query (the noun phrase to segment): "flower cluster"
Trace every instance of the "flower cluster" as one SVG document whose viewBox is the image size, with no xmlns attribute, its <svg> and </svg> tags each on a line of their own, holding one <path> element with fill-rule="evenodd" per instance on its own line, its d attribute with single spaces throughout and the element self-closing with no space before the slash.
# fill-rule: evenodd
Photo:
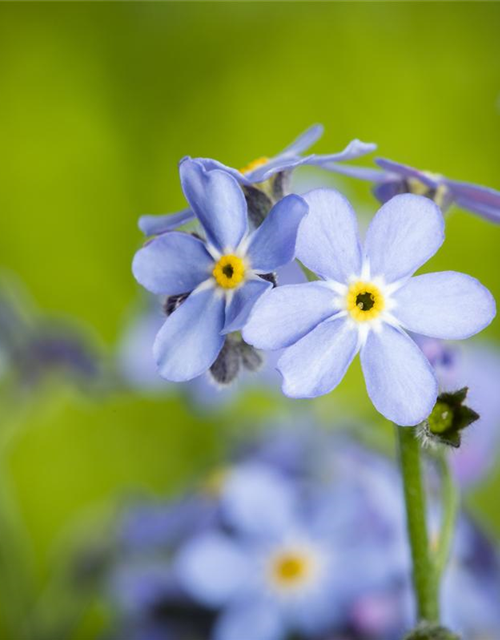
<svg viewBox="0 0 500 640">
<path fill-rule="evenodd" d="M 196 490 L 167 503 L 141 503 L 126 510 L 117 527 L 116 559 L 105 576 L 104 585 L 115 616 L 115 637 L 121 640 L 184 639 L 251 640 L 320 640 L 341 639 L 399 640 L 412 626 L 409 553 L 405 543 L 405 526 L 401 491 L 397 470 L 390 460 L 371 452 L 340 435 L 334 436 L 308 426 L 304 428 L 273 429 L 256 443 L 243 447 L 233 459 L 206 476 Z M 443 623 L 471 640 L 494 640 L 499 626 L 500 562 L 492 543 L 468 517 L 462 515 L 442 594 Z"/>
<path fill-rule="evenodd" d="M 413 337 L 461 340 L 478 333 L 491 322 L 497 310 L 490 292 L 471 276 L 451 271 L 413 276 L 436 252 L 444 241 L 444 219 L 437 203 L 446 204 L 442 198 L 417 188 L 395 190 L 372 220 L 363 246 L 360 240 L 356 217 L 348 201 L 333 189 L 315 189 L 301 196 L 288 193 L 289 172 L 303 164 L 318 165 L 328 169 L 356 170 L 341 163 L 370 152 L 374 146 L 354 139 L 343 152 L 326 156 L 301 155 L 322 132 L 316 125 L 275 158 L 263 158 L 239 171 L 213 160 L 184 158 L 180 164 L 181 183 L 190 211 L 159 220 L 141 219 L 141 227 L 150 238 L 134 258 L 133 271 L 137 281 L 153 294 L 165 296 L 164 308 L 167 317 L 155 340 L 153 350 L 158 372 L 166 381 L 187 382 L 209 372 L 219 384 L 231 383 L 242 369 L 256 370 L 263 359 L 255 350 L 283 350 L 276 367 L 283 377 L 283 393 L 294 398 L 310 398 L 329 393 L 338 385 L 356 355 L 360 355 L 368 393 L 378 411 L 392 421 L 404 426 L 418 425 L 431 414 L 439 392 L 434 370 Z M 297 258 L 317 279 L 308 283 L 279 286 L 274 271 L 291 264 Z M 199 224 L 194 233 L 172 230 L 194 216 Z M 394 178 L 395 166 L 391 165 L 391 175 L 383 177 L 385 186 Z"/>
</svg>

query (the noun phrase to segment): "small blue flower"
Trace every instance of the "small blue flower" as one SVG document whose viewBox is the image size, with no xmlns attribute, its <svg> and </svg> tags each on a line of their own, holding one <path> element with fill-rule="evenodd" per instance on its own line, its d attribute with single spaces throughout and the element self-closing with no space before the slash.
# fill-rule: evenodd
<svg viewBox="0 0 500 640">
<path fill-rule="evenodd" d="M 221 609 L 212 636 L 213 640 L 238 640 L 245 636 L 254 640 L 284 640 L 292 631 L 301 632 L 307 637 L 326 631 L 342 614 L 341 604 L 347 591 L 347 585 L 341 583 L 346 577 L 344 564 L 345 556 L 332 553 L 330 541 L 318 538 L 308 531 L 291 527 L 287 532 L 264 537 L 248 538 L 234 538 L 223 532 L 212 532 L 191 539 L 181 551 L 177 559 L 177 572 L 184 589 L 196 600 L 205 606 Z"/>
<path fill-rule="evenodd" d="M 206 372 L 215 361 L 224 344 L 226 334 L 241 329 L 257 299 L 272 285 L 269 281 L 259 277 L 293 261 L 298 228 L 308 209 L 304 199 L 294 195 L 287 196 L 275 205 L 262 225 L 252 233 L 248 232 L 247 206 L 243 193 L 235 179 L 226 172 L 216 170 L 207 172 L 199 162 L 185 159 L 180 166 L 181 181 L 184 192 L 206 235 L 206 241 L 182 232 L 170 232 L 153 239 L 137 252 L 133 262 L 133 273 L 139 283 L 153 294 L 171 296 L 187 296 L 165 321 L 156 338 L 153 350 L 159 373 L 165 379 L 177 382 L 190 380 Z"/>
<path fill-rule="evenodd" d="M 340 162 L 357 158 L 372 152 L 376 149 L 376 145 L 355 140 L 351 141 L 343 151 L 333 154 L 321 156 L 310 155 L 306 156 L 301 155 L 323 135 L 323 125 L 315 124 L 304 132 L 286 148 L 274 157 L 261 157 L 251 162 L 239 170 L 209 158 L 195 158 L 207 171 L 221 170 L 230 174 L 243 186 L 259 185 L 269 180 L 279 173 L 288 172 L 301 165 L 307 164 L 321 166 L 325 163 Z M 195 218 L 195 214 L 192 209 L 186 209 L 177 213 L 157 216 L 153 215 L 144 215 L 139 220 L 139 227 L 146 236 L 156 235 L 173 230 L 189 222 Z"/>
<path fill-rule="evenodd" d="M 463 209 L 477 214 L 493 222 L 500 223 L 500 191 L 469 183 L 449 179 L 444 176 L 415 168 L 383 158 L 377 158 L 375 161 L 381 170 L 359 167 L 346 166 L 331 162 L 322 164 L 323 168 L 339 173 L 374 183 L 373 193 L 381 203 L 385 203 L 396 195 L 406 193 L 425 196 L 433 200 L 444 211 L 454 204 Z"/>
<path fill-rule="evenodd" d="M 297 257 L 312 271 L 318 274 L 322 280 L 305 284 L 280 287 L 263 297 L 253 311 L 243 331 L 245 341 L 261 349 L 286 349 L 277 365 L 283 377 L 283 392 L 290 397 L 314 397 L 328 393 L 338 385 L 357 353 L 361 352 L 361 362 L 369 395 L 377 410 L 389 419 L 403 426 L 416 425 L 429 415 L 437 398 L 438 387 L 432 367 L 406 331 L 443 339 L 464 339 L 480 331 L 490 323 L 495 315 L 495 303 L 490 293 L 475 278 L 456 272 L 434 273 L 411 277 L 438 249 L 444 240 L 444 221 L 439 208 L 427 198 L 410 194 L 397 196 L 381 207 L 370 225 L 363 250 L 359 240 L 356 217 L 349 203 L 336 191 L 318 188 L 305 195 L 310 212 L 301 228 L 297 244 Z"/>
</svg>

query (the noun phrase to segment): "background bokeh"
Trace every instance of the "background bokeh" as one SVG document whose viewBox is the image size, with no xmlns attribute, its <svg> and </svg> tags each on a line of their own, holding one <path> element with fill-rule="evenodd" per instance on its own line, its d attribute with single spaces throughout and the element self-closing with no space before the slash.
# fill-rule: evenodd
<svg viewBox="0 0 500 640">
<path fill-rule="evenodd" d="M 232 166 L 242 166 L 255 157 L 275 154 L 311 123 L 322 122 L 327 132 L 314 149 L 322 154 L 339 150 L 353 137 L 379 143 L 379 154 L 456 178 L 500 188 L 500 4 L 494 3 L 176 3 L 1 4 L 0 9 L 0 266 L 22 281 L 42 311 L 75 318 L 91 327 L 104 351 L 114 352 L 139 290 L 130 273 L 131 258 L 142 239 L 136 225 L 139 214 L 172 212 L 185 206 L 177 175 L 177 161 L 184 155 L 215 157 Z M 128 492 L 171 492 L 195 471 L 207 466 L 241 427 L 273 413 L 282 401 L 252 392 L 216 414 L 193 410 L 172 393 L 147 397 L 133 392 L 111 392 L 89 399 L 68 387 L 53 389 L 49 398 L 29 412 L 14 442 L 9 460 L 10 477 L 30 536 L 41 585 L 62 541 L 77 523 L 106 510 Z M 500 299 L 500 228 L 455 208 L 447 220 L 447 241 L 428 269 L 454 269 L 475 275 Z M 334 396 L 316 401 L 313 409 L 324 418 L 342 413 L 370 418 L 382 433 L 391 433 L 369 404 L 357 365 Z M 499 473 L 468 496 L 468 503 L 500 536 Z M 378 208 L 368 186 L 323 173 L 322 180 L 342 188 L 367 218 Z M 89 637 L 98 620 L 83 621 L 78 637 Z M 500 324 L 497 319 L 484 336 L 500 341 Z"/>
</svg>

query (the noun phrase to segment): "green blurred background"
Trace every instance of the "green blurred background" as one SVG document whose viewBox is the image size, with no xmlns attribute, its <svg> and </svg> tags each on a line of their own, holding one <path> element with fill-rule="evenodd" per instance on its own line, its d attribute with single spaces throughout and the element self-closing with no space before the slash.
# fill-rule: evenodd
<svg viewBox="0 0 500 640">
<path fill-rule="evenodd" d="M 314 151 L 337 152 L 353 137 L 379 143 L 379 155 L 500 189 L 500 3 L 128 3 L 0 4 L 0 266 L 20 276 L 41 309 L 78 318 L 92 326 L 107 350 L 115 351 L 128 309 L 140 293 L 130 271 L 131 258 L 142 240 L 136 224 L 139 214 L 172 212 L 184 206 L 175 164 L 184 154 L 215 157 L 237 168 L 256 157 L 275 154 L 311 123 L 323 122 L 327 132 Z M 189 410 L 180 399 L 113 393 L 100 400 L 84 399 L 65 389 L 32 411 L 14 443 L 9 462 L 14 489 L 33 544 L 39 580 L 43 581 L 66 532 L 90 514 L 104 510 L 125 494 L 143 489 L 165 494 L 212 461 L 241 423 L 272 414 L 281 401 L 255 397 L 239 400 L 224 412 L 209 417 Z M 500 228 L 455 209 L 448 218 L 447 241 L 428 269 L 456 269 L 477 276 L 500 299 Z M 348 413 L 381 422 L 368 402 L 357 366 L 333 397 L 316 401 L 314 409 L 325 417 Z M 469 503 L 500 535 L 499 473 L 469 497 Z M 322 174 L 325 181 L 343 189 L 370 216 L 377 208 L 368 186 Z M 500 340 L 498 319 L 485 333 L 491 339 Z M 91 637 L 83 628 L 79 637 Z"/>
</svg>

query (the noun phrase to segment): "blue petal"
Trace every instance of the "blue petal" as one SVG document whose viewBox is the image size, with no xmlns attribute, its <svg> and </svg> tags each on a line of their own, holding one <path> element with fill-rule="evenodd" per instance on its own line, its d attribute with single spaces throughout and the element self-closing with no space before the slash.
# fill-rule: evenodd
<svg viewBox="0 0 500 640">
<path fill-rule="evenodd" d="M 418 180 L 426 185 L 430 188 L 434 188 L 438 186 L 440 180 L 427 172 L 419 170 L 407 165 L 399 163 L 383 158 L 376 158 L 375 160 L 376 164 L 386 171 L 395 175 L 396 176 L 400 176 L 404 178 L 412 178 Z"/>
<path fill-rule="evenodd" d="M 225 535 L 215 532 L 211 532 L 191 539 L 181 550 L 175 563 L 174 569 L 182 586 L 191 597 L 205 605 L 216 607 L 227 604 L 245 590 L 251 573 L 251 566 L 247 557 L 245 548 Z"/>
<path fill-rule="evenodd" d="M 160 215 L 144 215 L 139 218 L 138 227 L 147 236 L 157 235 L 174 230 L 196 218 L 194 214 L 190 209 L 186 209 L 174 214 Z"/>
<path fill-rule="evenodd" d="M 253 184 L 262 182 L 267 180 L 276 174 L 284 171 L 288 171 L 302 165 L 307 164 L 310 156 L 299 157 L 295 156 L 281 155 L 271 159 L 267 163 L 260 166 L 245 175 L 248 183 Z"/>
<path fill-rule="evenodd" d="M 255 304 L 262 294 L 272 286 L 270 282 L 260 279 L 255 279 L 247 282 L 235 291 L 226 308 L 226 318 L 223 333 L 229 333 L 241 329 L 245 324 Z"/>
<path fill-rule="evenodd" d="M 409 331 L 431 337 L 452 340 L 464 339 L 476 334 L 490 324 L 496 313 L 495 302 L 490 292 L 474 278 L 461 273 L 449 271 L 422 275 L 412 278 L 393 296 L 398 306 L 392 313 Z"/>
<path fill-rule="evenodd" d="M 349 165 L 340 164 L 333 162 L 310 162 L 307 164 L 316 164 L 327 170 L 358 179 L 366 180 L 377 183 L 387 179 L 387 173 L 384 171 L 364 167 L 360 167 Z"/>
<path fill-rule="evenodd" d="M 310 147 L 323 135 L 324 129 L 323 125 L 319 124 L 315 124 L 310 127 L 301 134 L 278 155 L 280 156 L 289 155 L 299 155 L 306 151 Z"/>
<path fill-rule="evenodd" d="M 284 626 L 279 613 L 278 607 L 263 598 L 259 598 L 246 602 L 242 602 L 237 605 L 226 610 L 219 618 L 216 623 L 212 640 L 284 640 L 287 630 Z"/>
<path fill-rule="evenodd" d="M 356 216 L 349 202 L 340 194 L 336 191 L 331 189 L 316 189 L 305 194 L 304 198 L 309 206 L 309 213 L 304 220 L 300 228 L 297 244 L 297 257 L 310 269 L 323 278 L 335 280 L 339 282 L 345 282 L 352 276 L 358 276 L 361 270 L 362 254 L 359 240 Z"/>
<path fill-rule="evenodd" d="M 166 321 L 156 337 L 153 349 L 153 353 L 158 366 L 159 374 L 164 378 L 174 382 L 178 382 L 190 380 L 206 372 L 216 359 L 223 345 L 225 338 L 221 334 L 224 322 L 224 309 L 225 301 L 223 297 L 217 295 L 213 288 L 200 291 L 194 291 Z"/>
<path fill-rule="evenodd" d="M 232 176 L 241 184 L 252 184 L 245 176 L 242 172 L 219 161 L 209 158 L 204 158 L 198 157 L 193 160 L 204 167 L 207 172 L 216 170 L 220 170 L 230 174 Z"/>
<path fill-rule="evenodd" d="M 209 243 L 221 252 L 233 251 L 240 243 L 247 231 L 247 205 L 242 191 L 237 181 L 225 171 L 215 170 L 207 172 L 199 163 L 188 158 L 183 160 L 180 165 L 180 173 L 183 192 L 205 231 Z"/>
<path fill-rule="evenodd" d="M 455 203 L 460 207 L 478 214 L 496 223 L 500 222 L 500 192 L 493 189 L 458 181 L 448 180 L 444 180 L 445 184 L 451 191 L 453 195 Z"/>
<path fill-rule="evenodd" d="M 269 273 L 283 266 L 292 261 L 295 255 L 296 242 L 300 224 L 308 212 L 308 206 L 304 199 L 296 195 L 289 195 L 280 200 L 272 209 L 261 225 L 251 236 L 247 253 L 252 268 L 261 273 Z"/>
<path fill-rule="evenodd" d="M 290 346 L 302 338 L 324 320 L 334 315 L 339 310 L 335 305 L 334 301 L 336 297 L 333 291 L 325 282 L 311 282 L 306 284 L 280 286 L 266 294 L 255 307 L 243 331 L 243 335 L 246 342 L 264 350 L 274 350 Z"/>
<path fill-rule="evenodd" d="M 227 477 L 222 491 L 220 504 L 225 521 L 241 534 L 254 536 L 263 535 L 268 538 L 272 535 L 282 535 L 292 527 L 297 505 L 297 496 L 294 490 L 296 486 L 282 474 L 274 470 L 271 466 L 255 462 L 251 462 L 234 467 Z"/>
<path fill-rule="evenodd" d="M 379 332 L 371 331 L 361 352 L 361 362 L 368 393 L 376 409 L 389 420 L 401 426 L 413 426 L 418 424 L 429 416 L 436 402 L 438 387 L 432 367 L 419 348 L 406 334 L 387 324 L 383 324 Z"/>
<path fill-rule="evenodd" d="M 135 254 L 132 267 L 133 275 L 139 283 L 152 293 L 159 294 L 174 295 L 192 291 L 202 282 L 209 278 L 214 261 L 208 253 L 203 242 L 193 236 L 179 232 L 172 232 L 160 236 L 149 242 Z"/>
<path fill-rule="evenodd" d="M 278 369 L 283 377 L 283 391 L 288 397 L 303 398 L 310 398 L 319 396 L 330 392 L 340 383 L 358 350 L 358 333 L 344 317 L 325 321 L 292 346 L 286 349 L 278 364 Z"/>
<path fill-rule="evenodd" d="M 410 276 L 434 255 L 444 241 L 444 220 L 440 209 L 428 197 L 404 194 L 394 197 L 380 208 L 369 226 L 365 244 L 365 251 L 371 268 L 371 277 L 382 276 L 388 284 Z"/>
<path fill-rule="evenodd" d="M 315 154 L 308 164 L 323 166 L 327 163 L 349 161 L 366 155 L 376 150 L 377 145 L 373 143 L 366 143 L 354 138 L 342 151 L 332 154 L 319 155 Z"/>
</svg>

